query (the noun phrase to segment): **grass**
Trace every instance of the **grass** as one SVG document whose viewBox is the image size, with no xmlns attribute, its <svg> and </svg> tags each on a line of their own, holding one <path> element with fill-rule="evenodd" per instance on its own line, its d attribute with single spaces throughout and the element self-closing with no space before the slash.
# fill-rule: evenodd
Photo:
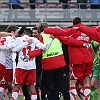
<svg viewBox="0 0 100 100">
<path fill-rule="evenodd" d="M 24 96 L 18 96 L 20 97 L 16 100 L 24 100 L 23 97 Z M 78 96 L 77 99 L 78 100 L 80 100 Z M 100 100 L 100 95 L 99 98 L 98 100 Z M 59 99 L 62 100 L 63 100 L 63 98 Z M 7 99 L 6 98 L 6 100 L 7 100 Z"/>
</svg>

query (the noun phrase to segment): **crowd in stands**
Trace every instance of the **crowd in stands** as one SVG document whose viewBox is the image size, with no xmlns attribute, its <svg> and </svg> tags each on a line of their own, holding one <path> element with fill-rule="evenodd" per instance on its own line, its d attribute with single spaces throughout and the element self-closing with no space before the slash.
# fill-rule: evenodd
<svg viewBox="0 0 100 100">
<path fill-rule="evenodd" d="M 44 3 L 44 4 L 46 3 L 49 4 L 49 3 L 53 4 L 54 3 L 55 4 L 57 3 L 57 4 L 60 3 L 62 6 L 63 9 L 66 9 L 66 8 L 69 9 L 69 8 L 72 8 L 70 7 L 71 4 L 70 3 L 73 3 L 74 4 L 74 3 L 79 3 L 79 5 L 77 4 L 78 8 L 81 8 L 81 9 L 86 9 L 87 7 L 86 3 L 90 3 L 91 5 L 90 7 L 91 9 L 99 9 L 100 7 L 99 4 L 100 4 L 100 0 L 75 0 L 73 1 L 73 0 L 58 0 L 58 1 L 57 0 L 55 2 L 53 1 L 53 3 L 52 3 L 52 1 L 50 2 L 48 0 L 43 0 L 43 2 L 40 1 L 40 2 L 37 1 L 37 0 L 29 0 L 30 1 L 24 2 L 24 3 L 29 3 L 29 5 L 31 9 L 35 9 L 35 7 L 36 5 L 34 3 Z M 5 2 L 10 4 L 15 4 L 15 6 L 12 5 L 12 8 L 15 9 L 19 8 L 19 9 L 23 9 L 24 6 L 22 7 L 20 6 L 20 3 L 23 3 L 22 1 L 19 0 L 9 0 L 8 2 Z M 52 6 L 53 7 L 53 5 Z M 11 8 L 11 6 L 10 7 Z M 57 1 L 57 2 L 56 2 Z M 3 2 L 4 3 L 4 2 Z M 18 7 L 17 7 L 18 6 Z"/>
</svg>

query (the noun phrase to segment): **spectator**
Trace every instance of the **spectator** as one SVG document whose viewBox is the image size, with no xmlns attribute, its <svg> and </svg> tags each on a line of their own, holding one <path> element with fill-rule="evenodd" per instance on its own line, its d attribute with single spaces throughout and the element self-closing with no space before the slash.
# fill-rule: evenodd
<svg viewBox="0 0 100 100">
<path fill-rule="evenodd" d="M 62 4 L 63 12 L 63 16 L 65 20 L 66 18 L 66 8 L 69 9 L 70 7 L 70 5 L 68 4 L 70 0 L 60 0 L 58 1 Z M 68 15 L 69 15 L 69 14 L 68 13 Z M 67 15 L 67 17 L 68 17 L 68 16 Z"/>
<path fill-rule="evenodd" d="M 69 4 L 66 3 L 69 3 L 70 0 L 59 0 L 60 3 L 62 3 L 62 8 L 65 9 L 67 8 L 68 10 L 70 8 Z"/>
<path fill-rule="evenodd" d="M 20 1 L 21 0 L 9 0 L 9 2 L 10 8 L 17 9 L 22 9 L 24 8 L 19 5 Z"/>
<path fill-rule="evenodd" d="M 77 6 L 79 7 L 78 8 L 84 9 L 88 9 L 87 8 L 86 4 L 81 4 Z M 88 0 L 77 0 L 77 3 L 87 3 Z"/>
<path fill-rule="evenodd" d="M 9 9 L 8 21 L 12 21 L 12 15 L 14 12 L 14 19 L 17 20 L 18 18 L 18 9 L 25 9 L 19 5 L 20 1 L 21 0 L 9 0 L 9 7 L 10 11 Z M 12 10 L 10 9 L 14 9 L 14 11 Z"/>
<path fill-rule="evenodd" d="M 43 3 L 47 3 L 47 0 L 43 0 Z"/>
<path fill-rule="evenodd" d="M 35 19 L 35 6 L 36 0 L 29 0 L 30 6 L 30 10 L 29 14 L 31 19 Z"/>
<path fill-rule="evenodd" d="M 98 4 L 100 4 L 100 0 L 89 0 L 89 3 L 91 3 L 91 9 L 100 9 L 100 5 Z"/>
<path fill-rule="evenodd" d="M 87 5 L 84 3 L 87 3 L 88 0 L 77 0 L 77 3 L 79 3 L 78 6 L 79 9 L 82 9 L 80 13 L 82 14 L 80 14 L 81 18 L 86 18 L 86 13 Z M 82 4 L 81 5 L 81 3 L 82 3 Z"/>
<path fill-rule="evenodd" d="M 29 15 L 30 13 L 30 18 L 34 20 L 35 18 L 36 20 L 35 13 L 35 6 L 36 0 L 29 0 L 30 6 L 30 10 Z M 45 0 L 43 0 L 43 3 L 47 3 L 47 1 Z"/>
</svg>

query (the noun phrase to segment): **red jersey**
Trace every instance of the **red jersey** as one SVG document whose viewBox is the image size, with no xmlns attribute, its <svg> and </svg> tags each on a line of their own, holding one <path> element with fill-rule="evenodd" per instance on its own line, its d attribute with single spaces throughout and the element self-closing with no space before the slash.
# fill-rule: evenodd
<svg viewBox="0 0 100 100">
<path fill-rule="evenodd" d="M 71 33 L 70 37 L 72 38 L 68 39 L 70 38 L 66 39 L 66 44 L 69 44 L 69 50 L 68 48 L 70 63 L 73 64 L 79 64 L 88 63 L 93 61 L 92 48 L 86 49 L 88 48 L 83 47 L 83 45 L 77 45 L 80 44 L 80 42 L 89 43 L 91 43 L 91 40 L 85 33 L 81 32 L 78 30 L 79 31 L 74 31 L 72 34 L 70 30 L 70 35 Z M 65 35 L 65 32 L 66 31 L 66 33 L 68 35 L 67 31 L 66 30 L 67 30 L 69 29 L 67 28 L 68 29 L 64 29 L 65 31 L 63 31 L 60 30 L 60 33 L 59 33 L 57 28 L 55 28 L 55 30 L 53 33 L 51 30 L 53 29 L 50 28 L 50 32 L 49 32 L 49 28 L 45 30 L 44 29 L 45 33 L 49 33 L 51 32 L 52 35 L 54 33 L 54 35 L 58 34 L 58 35 L 61 34 Z M 72 39 L 78 40 L 77 44 L 75 42 L 71 42 L 71 43 L 67 41 L 70 41 Z M 60 37 L 59 39 L 64 43 Z M 56 30 L 57 29 L 57 32 Z"/>
<path fill-rule="evenodd" d="M 81 23 L 74 26 L 78 26 L 80 31 L 86 34 L 92 39 L 100 43 L 100 26 L 94 28 L 93 26 L 93 28 L 85 26 L 85 25 Z"/>
</svg>

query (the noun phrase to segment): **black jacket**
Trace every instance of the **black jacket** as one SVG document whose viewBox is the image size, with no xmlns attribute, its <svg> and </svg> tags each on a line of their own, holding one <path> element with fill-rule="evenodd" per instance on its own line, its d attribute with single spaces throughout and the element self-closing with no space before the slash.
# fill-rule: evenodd
<svg viewBox="0 0 100 100">
<path fill-rule="evenodd" d="M 71 0 L 59 0 L 60 4 L 61 2 L 64 3 L 69 3 L 67 2 Z"/>
</svg>

